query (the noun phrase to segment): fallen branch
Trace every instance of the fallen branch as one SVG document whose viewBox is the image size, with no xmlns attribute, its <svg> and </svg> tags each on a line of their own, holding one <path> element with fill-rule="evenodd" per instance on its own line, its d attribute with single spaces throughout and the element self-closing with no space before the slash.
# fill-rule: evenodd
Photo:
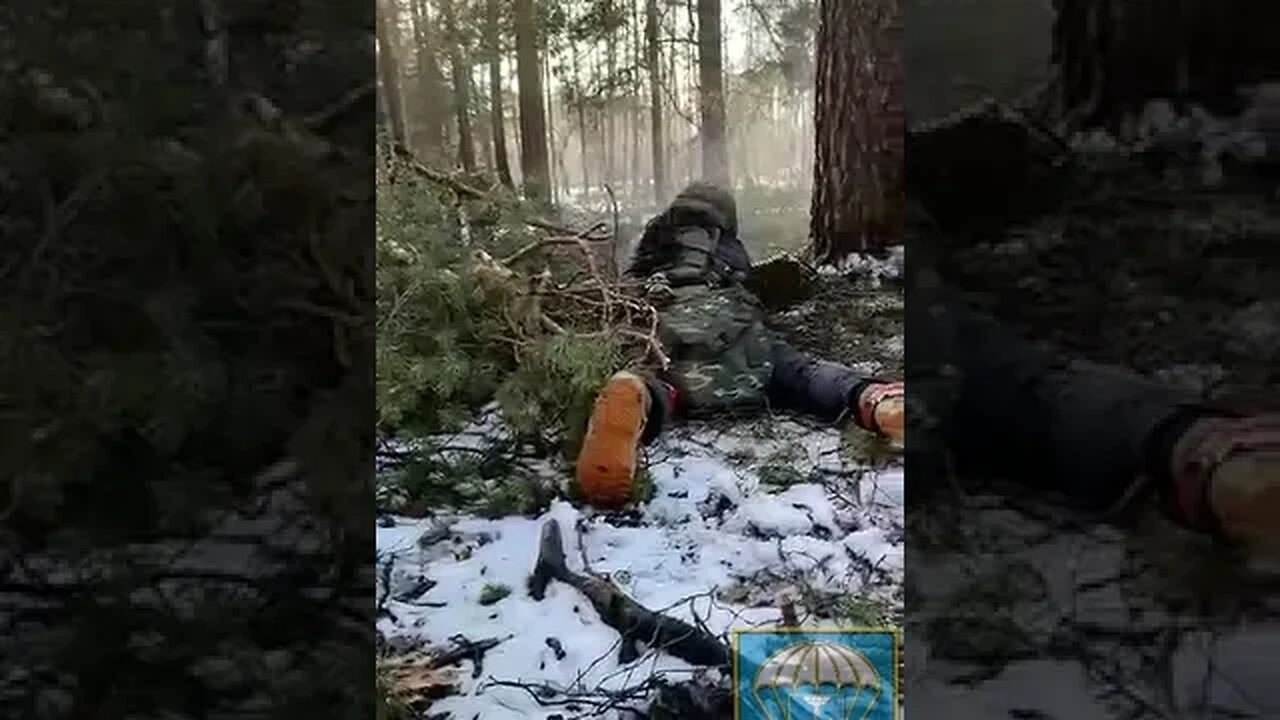
<svg viewBox="0 0 1280 720">
<path fill-rule="evenodd" d="M 590 230 L 571 236 L 561 236 L 541 239 L 530 243 L 501 261 L 503 265 L 508 265 L 542 248 L 555 245 L 576 245 L 585 242 L 606 242 L 611 239 L 607 237 L 589 237 Z"/>
<path fill-rule="evenodd" d="M 619 631 L 626 645 L 636 642 L 645 642 L 693 665 L 706 666 L 727 666 L 731 660 L 728 646 L 712 635 L 679 620 L 652 612 L 628 597 L 610 582 L 598 577 L 572 572 L 567 565 L 558 521 L 550 520 L 543 527 L 538 559 L 529 581 L 529 594 L 536 600 L 542 600 L 550 580 L 558 580 L 573 587 L 586 596 L 606 624 Z"/>
<path fill-rule="evenodd" d="M 475 187 L 445 173 L 434 170 L 419 161 L 408 148 L 398 142 L 391 146 L 395 156 L 404 161 L 415 174 L 449 188 L 459 195 L 474 199 L 481 200 L 489 197 L 489 193 Z M 535 218 L 526 218 L 523 223 L 533 227 L 562 235 L 602 240 L 609 239 L 605 237 L 592 237 L 603 230 L 607 230 L 608 224 L 602 221 L 581 232 L 549 221 Z"/>
<path fill-rule="evenodd" d="M 592 236 L 601 231 L 607 229 L 607 224 L 602 221 L 596 223 L 585 231 L 578 233 L 570 228 L 543 220 L 532 218 L 524 221 L 530 226 L 563 235 Z"/>
</svg>

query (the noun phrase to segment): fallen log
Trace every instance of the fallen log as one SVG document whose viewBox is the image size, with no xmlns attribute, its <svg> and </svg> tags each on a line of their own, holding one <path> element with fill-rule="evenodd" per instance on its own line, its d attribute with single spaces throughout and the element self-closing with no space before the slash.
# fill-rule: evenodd
<svg viewBox="0 0 1280 720">
<path fill-rule="evenodd" d="M 528 588 L 531 597 L 540 601 L 545 595 L 546 588 L 551 580 L 558 580 L 573 587 L 587 597 L 604 622 L 622 634 L 622 648 L 634 647 L 635 643 L 642 642 L 696 666 L 728 667 L 730 660 L 730 647 L 711 634 L 679 620 L 649 610 L 625 595 L 610 581 L 590 575 L 572 572 L 567 565 L 558 521 L 550 520 L 543 526 L 537 563 L 529 579 Z"/>
</svg>

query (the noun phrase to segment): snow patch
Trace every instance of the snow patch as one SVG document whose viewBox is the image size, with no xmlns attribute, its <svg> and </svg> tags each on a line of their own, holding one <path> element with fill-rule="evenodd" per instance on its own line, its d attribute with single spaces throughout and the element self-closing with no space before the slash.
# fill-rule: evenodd
<svg viewBox="0 0 1280 720">
<path fill-rule="evenodd" d="M 379 556 L 392 563 L 393 591 L 429 579 L 426 592 L 405 601 L 389 599 L 377 629 L 386 637 L 405 637 L 434 646 L 449 646 L 451 636 L 506 639 L 484 656 L 481 676 L 474 678 L 470 661 L 463 663 L 461 694 L 435 703 L 431 712 L 452 712 L 455 717 L 548 718 L 558 708 L 541 706 L 523 689 L 486 685 L 488 679 L 545 683 L 555 687 L 587 689 L 635 685 L 656 672 L 681 676 L 691 670 L 684 662 L 660 653 L 645 653 L 627 665 L 618 662 L 618 633 L 604 623 L 586 598 L 565 583 L 551 582 L 541 603 L 528 596 L 525 582 L 535 563 L 542 527 L 549 518 L 559 520 L 570 568 L 582 572 L 584 556 L 594 573 L 605 573 L 641 605 L 690 622 L 703 622 L 714 634 L 778 622 L 777 596 L 799 579 L 816 589 L 893 598 L 901 579 L 902 544 L 889 540 L 902 525 L 902 468 L 874 471 L 842 458 L 839 432 L 780 421 L 770 423 L 763 438 L 746 425 L 717 431 L 703 425 L 678 428 L 650 448 L 654 498 L 642 508 L 640 526 L 619 528 L 597 513 L 556 501 L 541 518 L 511 517 L 496 519 L 456 516 L 419 520 L 399 518 L 376 531 Z M 780 489 L 761 481 L 759 467 L 778 453 L 793 455 L 792 467 L 800 478 L 830 473 L 830 482 L 804 482 Z M 758 588 L 765 602 L 729 602 L 719 593 L 743 583 Z M 867 564 L 888 572 L 892 580 L 872 587 L 862 587 Z M 511 591 L 493 604 L 481 605 L 480 598 L 495 584 Z M 557 641 L 564 654 L 560 659 L 548 639 Z"/>
</svg>

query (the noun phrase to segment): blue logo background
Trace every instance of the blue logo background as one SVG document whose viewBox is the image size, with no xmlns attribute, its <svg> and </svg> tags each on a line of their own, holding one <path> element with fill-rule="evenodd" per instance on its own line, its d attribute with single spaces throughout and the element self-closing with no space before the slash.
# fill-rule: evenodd
<svg viewBox="0 0 1280 720">
<path fill-rule="evenodd" d="M 738 720 L 896 720 L 898 707 L 898 685 L 897 638 L 894 630 L 841 631 L 763 632 L 749 631 L 735 633 L 735 699 Z M 758 689 L 755 685 L 757 674 L 772 656 L 789 647 L 812 642 L 831 643 L 858 652 L 879 674 L 879 688 L 849 686 L 841 687 L 826 683 L 816 687 L 807 683 L 794 686 L 775 683 Z M 826 702 L 813 702 L 824 697 Z"/>
</svg>

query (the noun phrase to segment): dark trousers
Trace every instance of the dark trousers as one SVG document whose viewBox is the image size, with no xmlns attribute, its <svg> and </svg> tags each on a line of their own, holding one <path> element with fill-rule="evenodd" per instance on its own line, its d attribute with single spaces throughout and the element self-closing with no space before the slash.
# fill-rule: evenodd
<svg viewBox="0 0 1280 720">
<path fill-rule="evenodd" d="M 770 359 L 773 367 L 766 394 L 769 409 L 801 413 L 826 422 L 836 422 L 851 413 L 859 395 L 868 384 L 877 381 L 845 365 L 820 359 L 800 351 L 776 336 L 770 343 Z M 643 442 L 648 443 L 656 439 L 664 428 L 681 415 L 688 414 L 688 409 L 680 407 L 679 398 L 672 402 L 671 387 L 680 384 L 678 378 L 670 378 L 658 373 L 643 376 L 651 399 L 650 411 Z M 764 412 L 765 406 L 753 409 Z"/>
<path fill-rule="evenodd" d="M 974 311 L 942 290 L 912 290 L 907 305 L 908 476 L 912 491 L 908 497 L 921 497 L 947 474 L 956 471 L 960 477 L 987 477 L 1058 494 L 1087 511 L 1120 510 L 1147 488 L 1167 485 L 1170 457 L 1176 439 L 1194 419 L 1208 412 L 1194 397 L 1116 368 L 1069 362 L 1018 337 L 991 318 Z"/>
</svg>

